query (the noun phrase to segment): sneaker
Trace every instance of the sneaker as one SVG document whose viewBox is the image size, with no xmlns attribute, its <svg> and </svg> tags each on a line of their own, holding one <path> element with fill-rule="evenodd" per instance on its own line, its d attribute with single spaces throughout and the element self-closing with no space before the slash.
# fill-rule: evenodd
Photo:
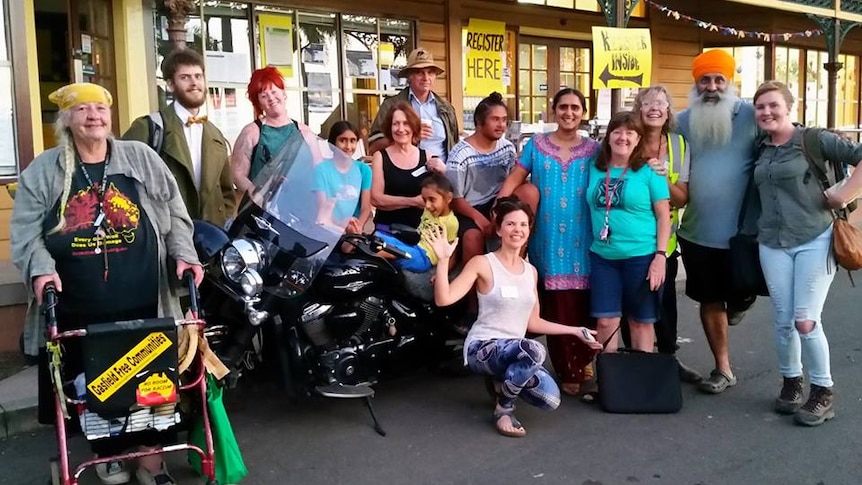
<svg viewBox="0 0 862 485">
<path fill-rule="evenodd" d="M 679 369 L 679 378 L 681 382 L 691 384 L 697 384 L 702 381 L 702 377 L 700 373 L 678 361 Z"/>
<path fill-rule="evenodd" d="M 104 485 L 118 485 L 128 483 L 131 478 L 130 473 L 126 470 L 122 461 L 112 461 L 104 463 L 100 463 L 95 466 L 97 476 Z"/>
<path fill-rule="evenodd" d="M 143 467 L 138 467 L 136 475 L 139 485 L 177 485 L 177 483 L 168 473 L 165 464 L 162 463 L 161 471 L 154 475 Z"/>
<path fill-rule="evenodd" d="M 823 387 L 812 384 L 810 387 L 810 391 L 808 399 L 796 412 L 794 416 L 796 423 L 805 426 L 817 426 L 834 417 L 834 396 L 832 388 Z"/>
<path fill-rule="evenodd" d="M 800 376 L 792 378 L 783 377 L 783 385 L 780 392 L 779 397 L 775 400 L 774 409 L 776 413 L 785 415 L 794 414 L 802 404 L 803 400 L 803 378 Z"/>
</svg>

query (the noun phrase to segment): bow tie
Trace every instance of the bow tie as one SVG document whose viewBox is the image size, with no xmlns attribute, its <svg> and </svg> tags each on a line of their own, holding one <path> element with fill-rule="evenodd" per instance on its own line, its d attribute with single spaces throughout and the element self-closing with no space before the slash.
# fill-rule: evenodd
<svg viewBox="0 0 862 485">
<path fill-rule="evenodd" d="M 194 116 L 189 116 L 186 122 L 186 126 L 190 126 L 196 123 L 200 123 L 202 124 L 206 122 L 207 120 L 207 116 L 205 115 L 204 115 L 196 117 Z"/>
</svg>

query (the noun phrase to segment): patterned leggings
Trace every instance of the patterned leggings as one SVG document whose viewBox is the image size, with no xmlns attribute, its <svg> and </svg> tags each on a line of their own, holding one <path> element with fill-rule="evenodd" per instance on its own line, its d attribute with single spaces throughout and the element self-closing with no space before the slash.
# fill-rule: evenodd
<svg viewBox="0 0 862 485">
<path fill-rule="evenodd" d="M 469 345 L 467 355 L 467 366 L 472 372 L 489 376 L 495 381 L 501 383 L 501 394 L 498 398 L 498 404 L 504 408 L 512 408 L 517 397 L 521 397 L 530 404 L 545 410 L 554 410 L 560 405 L 560 391 L 555 381 L 543 366 L 546 354 L 545 348 L 535 340 L 523 338 L 524 339 L 494 339 L 473 342 Z"/>
</svg>

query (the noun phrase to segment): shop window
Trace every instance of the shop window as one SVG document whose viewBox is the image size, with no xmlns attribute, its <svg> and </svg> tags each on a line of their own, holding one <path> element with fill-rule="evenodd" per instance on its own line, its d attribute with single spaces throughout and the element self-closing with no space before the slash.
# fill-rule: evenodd
<svg viewBox="0 0 862 485">
<path fill-rule="evenodd" d="M 805 84 L 804 77 L 805 71 L 799 67 L 804 65 L 804 53 L 802 50 L 785 46 L 776 46 L 774 60 L 775 79 L 787 85 L 795 100 L 795 105 L 790 115 L 791 121 L 798 122 L 803 119 L 803 115 L 805 103 L 803 87 Z"/>
<path fill-rule="evenodd" d="M 7 27 L 8 23 L 5 2 L 0 1 L 0 16 L 4 21 L 0 29 L 0 176 L 17 176 L 17 154 L 14 101 L 12 70 L 12 66 L 10 57 Z"/>
<path fill-rule="evenodd" d="M 540 5 L 552 7 L 592 12 L 602 12 L 602 8 L 597 0 L 517 0 L 518 3 L 527 4 Z M 632 12 L 632 16 L 641 18 L 646 17 L 647 8 L 645 2 L 639 1 Z M 628 3 L 633 0 L 628 0 Z"/>
</svg>

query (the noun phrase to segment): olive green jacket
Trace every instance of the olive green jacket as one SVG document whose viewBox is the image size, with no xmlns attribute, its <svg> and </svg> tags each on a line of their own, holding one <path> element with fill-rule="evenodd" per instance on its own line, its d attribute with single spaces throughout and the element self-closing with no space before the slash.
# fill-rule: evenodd
<svg viewBox="0 0 862 485">
<path fill-rule="evenodd" d="M 181 194 L 192 219 L 202 219 L 222 227 L 228 218 L 234 216 L 235 204 L 232 173 L 227 142 L 218 128 L 209 121 L 203 123 L 200 191 L 196 189 L 194 183 L 194 168 L 188 145 L 184 133 L 182 124 L 172 104 L 160 110 L 164 125 L 162 150 L 159 154 L 175 177 Z M 150 136 L 148 115 L 135 120 L 123 136 L 124 140 L 136 140 L 147 143 Z"/>
<path fill-rule="evenodd" d="M 140 208 L 147 216 L 158 238 L 159 276 L 159 316 L 183 318 L 177 295 L 181 286 L 175 275 L 169 269 L 169 260 L 181 260 L 191 264 L 200 264 L 193 243 L 193 226 L 173 176 L 151 148 L 141 142 L 113 140 L 108 175 L 124 175 L 134 180 L 140 201 Z M 55 273 L 55 262 L 46 247 L 43 232 L 43 222 L 62 195 L 65 172 L 62 147 L 55 147 L 42 153 L 20 174 L 10 226 L 11 251 L 12 261 L 20 271 L 29 295 L 29 305 L 25 323 L 24 337 L 25 354 L 37 355 L 40 347 L 45 345 L 44 323 L 32 290 L 32 278 Z M 133 291 L 133 289 L 118 287 L 117 291 Z"/>
</svg>

